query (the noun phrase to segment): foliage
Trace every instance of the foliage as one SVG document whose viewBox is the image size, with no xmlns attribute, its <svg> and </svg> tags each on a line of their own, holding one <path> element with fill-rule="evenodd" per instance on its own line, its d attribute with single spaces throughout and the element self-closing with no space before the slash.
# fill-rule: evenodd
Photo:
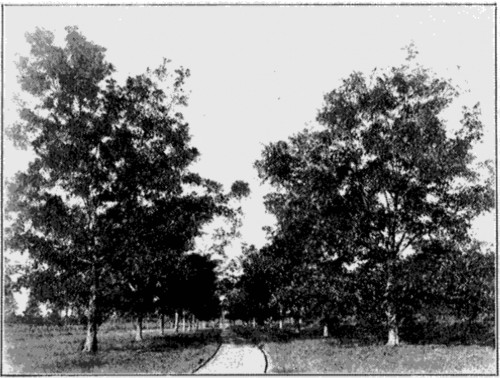
<svg viewBox="0 0 500 378">
<path fill-rule="evenodd" d="M 28 323 L 34 323 L 40 321 L 42 318 L 42 314 L 40 306 L 40 304 L 34 295 L 29 295 L 27 304 L 26 308 L 23 313 L 23 317 L 25 318 Z"/>
<path fill-rule="evenodd" d="M 183 267 L 177 271 L 183 274 L 178 284 L 182 289 L 178 290 L 179 294 L 183 298 L 179 298 L 179 308 L 187 310 L 198 319 L 203 320 L 208 320 L 216 318 L 220 315 L 220 306 L 219 299 L 216 295 L 217 277 L 215 271 L 216 265 L 209 257 L 195 254 L 190 254 L 185 257 L 181 263 Z"/>
<path fill-rule="evenodd" d="M 289 252 L 296 254 L 299 261 L 307 263 L 301 270 L 312 268 L 308 274 L 318 287 L 329 287 L 322 284 L 322 265 L 327 262 L 337 264 L 334 275 L 343 276 L 341 267 L 364 264 L 371 283 L 381 295 L 374 304 L 376 310 L 385 316 L 385 323 L 396 335 L 399 321 L 397 304 L 399 293 L 398 266 L 406 252 L 417 249 L 434 239 L 467 243 L 471 219 L 492 208 L 494 201 L 491 178 L 484 179 L 479 168 L 473 165 L 472 146 L 481 139 L 482 131 L 478 105 L 463 110 L 461 126 L 451 133 L 441 115 L 459 93 L 449 81 L 434 77 L 430 71 L 418 66 L 404 65 L 385 72 L 375 72 L 368 81 L 361 73 L 354 73 L 337 89 L 325 95 L 325 103 L 317 118 L 320 127 L 302 132 L 289 138 L 266 146 L 256 166 L 263 181 L 270 183 L 276 190 L 266 196 L 266 208 L 278 218 L 273 240 L 284 239 Z M 303 280 L 306 290 L 312 287 L 310 280 Z"/>
<path fill-rule="evenodd" d="M 494 322 L 490 321 L 477 322 L 461 321 L 450 321 L 451 315 L 442 319 L 435 319 L 405 322 L 401 328 L 401 337 L 407 342 L 413 344 L 430 344 L 453 345 L 471 345 L 488 346 L 494 348 L 496 344 L 495 339 Z"/>
<path fill-rule="evenodd" d="M 242 269 L 243 273 L 237 282 L 233 290 L 229 295 L 228 302 L 229 318 L 247 320 L 254 318 L 261 324 L 273 313 L 271 298 L 273 287 L 273 277 L 272 266 L 269 260 L 263 255 L 252 245 L 243 247 Z"/>
<path fill-rule="evenodd" d="M 8 234 L 7 247 L 24 252 L 28 251 L 34 262 L 32 272 L 38 282 L 43 281 L 49 286 L 48 276 L 61 277 L 67 289 L 76 295 L 83 303 L 93 300 L 92 321 L 95 325 L 99 316 L 95 303 L 99 280 L 101 285 L 109 279 L 103 275 L 110 270 L 110 243 L 108 233 L 112 226 L 106 216 L 106 211 L 114 199 L 109 196 L 110 189 L 116 179 L 110 169 L 115 162 L 106 155 L 106 145 L 114 136 L 113 115 L 108 113 L 110 103 L 106 101 L 102 84 L 114 69 L 104 59 L 104 49 L 88 41 L 74 28 L 67 28 L 66 47 L 58 47 L 53 44 L 54 35 L 38 28 L 35 33 L 26 35 L 31 47 L 31 58 L 21 58 L 18 65 L 20 73 L 19 80 L 23 89 L 37 100 L 33 106 L 22 104 L 20 115 L 21 121 L 12 127 L 12 135 L 16 143 L 31 147 L 37 158 L 29 164 L 27 172 L 19 172 L 9 187 L 9 200 L 8 211 L 15 213 L 14 223 Z M 72 286 L 65 278 L 78 278 L 88 290 L 78 291 L 80 285 Z"/>
<path fill-rule="evenodd" d="M 200 154 L 190 144 L 189 128 L 178 108 L 188 104 L 183 85 L 190 72 L 182 67 L 171 73 L 165 60 L 159 68 L 128 79 L 120 86 L 111 76 L 115 68 L 104 60 L 105 49 L 89 41 L 74 28 L 68 27 L 65 47 L 54 46 L 54 34 L 38 29 L 26 37 L 31 46 L 31 57 L 19 60 L 19 80 L 23 89 L 33 97 L 35 105 L 21 104 L 20 121 L 10 129 L 10 135 L 19 146 L 30 146 L 36 156 L 26 171 L 18 173 L 9 187 L 9 210 L 15 219 L 8 233 L 7 247 L 29 253 L 33 264 L 26 282 L 33 286 L 40 285 L 36 293 L 39 301 L 50 300 L 54 305 L 63 304 L 85 305 L 94 341 L 86 344 L 85 349 L 95 351 L 97 347 L 97 325 L 114 309 L 142 314 L 152 311 L 155 289 L 182 254 L 190 249 L 202 226 L 217 215 L 232 217 L 236 213 L 229 205 L 230 198 L 240 198 L 248 194 L 248 185 L 237 181 L 228 195 L 223 195 L 221 185 L 189 171 L 188 167 Z"/>
<path fill-rule="evenodd" d="M 443 281 L 447 282 L 446 291 L 446 302 L 451 308 L 454 314 L 470 322 L 481 320 L 492 321 L 495 316 L 495 256 L 493 252 L 483 253 L 479 250 L 479 246 L 474 246 L 462 253 L 455 254 L 448 267 L 441 272 Z"/>
</svg>

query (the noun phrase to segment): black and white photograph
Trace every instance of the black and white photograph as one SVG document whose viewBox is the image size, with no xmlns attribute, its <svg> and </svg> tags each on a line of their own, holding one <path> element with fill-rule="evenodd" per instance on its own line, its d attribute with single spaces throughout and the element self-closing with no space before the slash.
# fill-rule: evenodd
<svg viewBox="0 0 500 378">
<path fill-rule="evenodd" d="M 227 3 L 214 1 L 194 3 L 7 3 L 2 5 L 2 376 L 258 375 L 499 375 L 498 354 L 497 3 Z"/>
</svg>

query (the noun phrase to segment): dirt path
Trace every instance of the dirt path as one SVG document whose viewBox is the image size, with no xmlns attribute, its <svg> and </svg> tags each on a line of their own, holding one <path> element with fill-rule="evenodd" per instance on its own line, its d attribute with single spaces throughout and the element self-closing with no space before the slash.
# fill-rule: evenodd
<svg viewBox="0 0 500 378">
<path fill-rule="evenodd" d="M 224 341 L 215 355 L 209 362 L 194 373 L 203 375 L 208 374 L 263 374 L 266 372 L 268 361 L 263 351 L 255 345 L 247 344 L 235 343 L 236 339 L 224 331 L 223 336 Z"/>
<path fill-rule="evenodd" d="M 196 374 L 261 374 L 265 373 L 266 367 L 266 360 L 264 354 L 257 346 L 249 345 L 241 345 L 229 344 L 223 343 L 220 348 L 212 360 L 196 372 Z"/>
</svg>

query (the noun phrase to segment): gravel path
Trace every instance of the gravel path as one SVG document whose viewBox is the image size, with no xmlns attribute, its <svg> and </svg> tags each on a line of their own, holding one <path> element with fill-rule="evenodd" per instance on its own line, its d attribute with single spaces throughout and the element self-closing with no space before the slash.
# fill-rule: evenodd
<svg viewBox="0 0 500 378">
<path fill-rule="evenodd" d="M 223 343 L 220 348 L 212 360 L 195 373 L 197 374 L 264 374 L 266 369 L 266 359 L 262 351 L 257 346 L 249 345 L 237 345 L 230 343 Z"/>
</svg>

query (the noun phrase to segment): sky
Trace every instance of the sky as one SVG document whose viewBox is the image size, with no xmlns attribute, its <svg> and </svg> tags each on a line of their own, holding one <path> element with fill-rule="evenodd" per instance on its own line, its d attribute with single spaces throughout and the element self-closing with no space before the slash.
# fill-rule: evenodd
<svg viewBox="0 0 500 378">
<path fill-rule="evenodd" d="M 314 125 L 317 112 L 322 107 L 324 94 L 336 88 L 353 70 L 368 74 L 376 67 L 385 68 L 402 64 L 407 53 L 401 49 L 413 41 L 419 51 L 418 62 L 443 77 L 450 78 L 466 92 L 449 114 L 449 127 L 456 126 L 461 105 L 473 105 L 480 101 L 485 132 L 484 143 L 475 150 L 480 160 L 495 158 L 494 6 L 248 6 L 86 6 L 80 7 L 58 6 L 6 6 L 4 13 L 4 128 L 15 121 L 17 116 L 14 95 L 21 92 L 16 79 L 17 72 L 14 62 L 30 53 L 24 35 L 39 26 L 53 32 L 61 45 L 65 35 L 64 26 L 77 26 L 86 38 L 106 48 L 106 57 L 117 69 L 115 76 L 120 83 L 129 75 L 135 75 L 160 65 L 164 57 L 170 59 L 172 69 L 181 66 L 192 70 L 186 86 L 190 93 L 189 105 L 183 112 L 192 134 L 192 143 L 201 153 L 200 160 L 191 168 L 204 176 L 219 181 L 228 189 L 234 180 L 244 180 L 250 184 L 251 196 L 242 203 L 244 215 L 241 239 L 232 245 L 237 251 L 241 241 L 261 247 L 266 241 L 263 226 L 273 224 L 274 218 L 264 210 L 263 197 L 271 188 L 261 183 L 253 166 L 266 144 L 287 138 L 303 129 Z M 25 168 L 32 155 L 14 149 L 6 139 L 4 149 L 4 177 L 9 178 L 18 170 Z M 495 241 L 495 216 L 491 213 L 474 222 L 474 232 L 480 240 L 490 243 Z"/>
</svg>

